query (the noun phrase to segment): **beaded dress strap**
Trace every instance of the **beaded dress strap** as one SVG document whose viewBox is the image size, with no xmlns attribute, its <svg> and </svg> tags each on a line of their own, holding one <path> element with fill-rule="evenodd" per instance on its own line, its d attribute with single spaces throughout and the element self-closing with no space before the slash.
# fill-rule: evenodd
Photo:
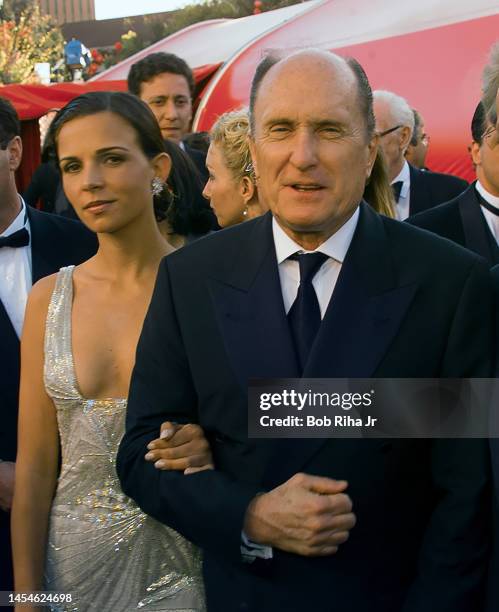
<svg viewBox="0 0 499 612">
<path fill-rule="evenodd" d="M 74 378 L 74 368 L 72 352 L 71 325 L 71 319 L 73 295 L 73 271 L 75 266 L 62 267 L 57 275 L 55 284 L 48 309 L 45 332 L 44 352 L 45 356 L 44 369 L 44 374 L 46 385 L 53 384 L 55 379 L 64 383 L 67 391 L 77 391 Z"/>
</svg>

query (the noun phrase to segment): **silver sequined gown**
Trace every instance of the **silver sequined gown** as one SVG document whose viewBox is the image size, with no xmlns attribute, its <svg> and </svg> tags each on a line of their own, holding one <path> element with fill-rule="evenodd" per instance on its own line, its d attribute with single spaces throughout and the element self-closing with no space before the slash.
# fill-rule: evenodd
<svg viewBox="0 0 499 612">
<path fill-rule="evenodd" d="M 144 514 L 133 501 L 122 493 L 115 469 L 115 462 L 118 445 L 124 432 L 126 399 L 91 400 L 83 398 L 79 391 L 75 375 L 71 344 L 72 266 L 59 271 L 50 304 L 46 323 L 44 380 L 46 388 L 56 407 L 61 447 L 61 469 L 51 511 L 46 566 L 46 590 L 70 593 L 79 599 L 73 604 L 52 608 L 53 610 L 115 612 L 134 610 L 199 612 L 205 610 L 199 551 L 179 534 Z"/>
</svg>

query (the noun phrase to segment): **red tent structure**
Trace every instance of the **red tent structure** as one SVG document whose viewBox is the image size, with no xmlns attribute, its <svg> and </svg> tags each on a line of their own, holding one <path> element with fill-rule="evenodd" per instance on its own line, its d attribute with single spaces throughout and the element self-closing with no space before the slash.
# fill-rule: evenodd
<svg viewBox="0 0 499 612">
<path fill-rule="evenodd" d="M 59 106 L 84 90 L 101 89 L 123 89 L 130 66 L 141 57 L 156 51 L 173 52 L 184 58 L 195 70 L 199 87 L 198 106 L 193 125 L 194 130 L 207 130 L 221 113 L 248 104 L 250 83 L 256 65 L 265 52 L 278 50 L 284 55 L 300 48 L 314 46 L 355 57 L 364 67 L 374 89 L 387 89 L 403 95 L 423 116 L 431 142 L 427 163 L 432 170 L 457 174 L 471 181 L 473 173 L 467 150 L 470 139 L 470 121 L 480 95 L 480 76 L 491 46 L 499 37 L 499 5 L 492 0 L 421 0 L 416 3 L 397 0 L 311 0 L 285 8 L 235 20 L 219 19 L 198 23 L 168 37 L 93 78 L 84 85 L 10 86 L 0 89 L 0 94 L 10 98 L 24 119 L 33 119 L 55 106 Z"/>
</svg>

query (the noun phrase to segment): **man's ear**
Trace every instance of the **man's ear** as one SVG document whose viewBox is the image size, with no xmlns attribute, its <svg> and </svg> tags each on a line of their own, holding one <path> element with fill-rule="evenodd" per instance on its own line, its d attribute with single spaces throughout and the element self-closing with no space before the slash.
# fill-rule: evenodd
<svg viewBox="0 0 499 612">
<path fill-rule="evenodd" d="M 368 157 L 366 171 L 366 179 L 370 178 L 375 161 L 378 153 L 379 143 L 379 135 L 374 134 L 370 140 L 368 147 Z"/>
<path fill-rule="evenodd" d="M 169 176 L 171 170 L 172 164 L 171 157 L 166 153 L 160 153 L 152 160 L 152 164 L 154 171 L 154 175 L 160 178 L 164 182 L 166 182 Z"/>
<path fill-rule="evenodd" d="M 18 169 L 22 159 L 22 142 L 20 136 L 15 136 L 9 143 L 7 147 L 9 154 L 9 167 L 10 171 L 14 172 Z"/>
<path fill-rule="evenodd" d="M 480 144 L 475 141 L 472 141 L 471 146 L 470 144 L 469 150 L 472 160 L 472 161 L 475 166 L 475 167 L 481 164 L 481 148 Z"/>
<path fill-rule="evenodd" d="M 412 131 L 409 126 L 404 126 L 398 131 L 400 132 L 400 136 L 399 145 L 401 150 L 405 153 L 409 145 L 412 138 Z"/>
</svg>

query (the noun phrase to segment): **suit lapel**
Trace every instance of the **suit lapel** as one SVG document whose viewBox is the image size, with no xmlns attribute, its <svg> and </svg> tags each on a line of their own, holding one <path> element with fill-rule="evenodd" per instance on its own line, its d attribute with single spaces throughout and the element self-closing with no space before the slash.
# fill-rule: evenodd
<svg viewBox="0 0 499 612">
<path fill-rule="evenodd" d="M 272 232 L 272 216 L 268 214 L 255 221 L 251 233 L 245 235 L 241 242 L 240 257 L 234 261 L 230 270 L 220 278 L 210 280 L 210 289 L 217 314 L 218 321 L 230 362 L 240 383 L 246 391 L 250 378 L 271 378 L 294 377 L 299 375 L 298 367 L 289 327 L 284 308 Z"/>
<path fill-rule="evenodd" d="M 411 216 L 427 209 L 430 205 L 430 199 L 431 195 L 423 176 L 424 172 L 416 169 L 409 163 L 410 179 L 410 210 L 409 215 Z"/>
<path fill-rule="evenodd" d="M 28 216 L 30 224 L 31 238 L 32 270 L 32 280 L 33 284 L 42 278 L 51 274 L 59 269 L 56 258 L 58 245 L 54 243 L 45 225 L 40 219 L 38 212 L 31 207 L 27 205 Z"/>
<path fill-rule="evenodd" d="M 481 209 L 474 182 L 462 196 L 459 200 L 459 211 L 463 227 L 466 248 L 482 256 L 488 261 L 490 266 L 499 262 L 499 249 L 491 233 Z"/>
<path fill-rule="evenodd" d="M 388 350 L 411 303 L 417 288 L 415 284 L 398 287 L 391 257 L 390 247 L 381 218 L 363 203 L 361 209 L 358 225 L 343 265 L 332 297 L 303 374 L 304 378 L 368 378 L 376 375 L 376 370 Z M 279 440 L 276 446 L 273 459 L 269 463 L 264 479 L 265 486 L 270 488 L 282 482 L 301 469 L 328 440 L 315 438 L 307 439 Z"/>
</svg>

